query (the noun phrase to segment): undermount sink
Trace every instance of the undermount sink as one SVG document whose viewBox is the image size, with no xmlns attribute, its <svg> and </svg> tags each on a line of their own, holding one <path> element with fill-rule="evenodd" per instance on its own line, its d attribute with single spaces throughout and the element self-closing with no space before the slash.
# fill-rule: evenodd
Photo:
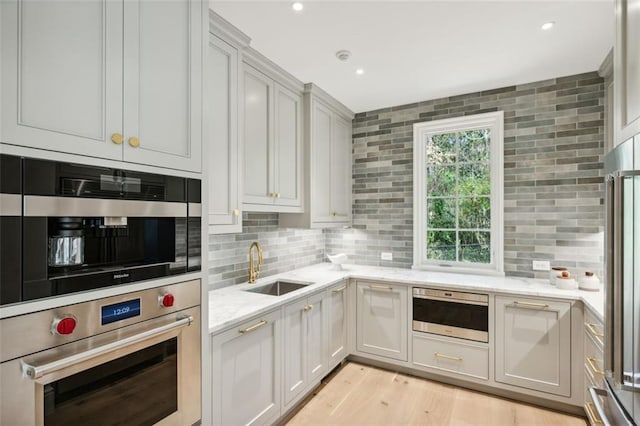
<svg viewBox="0 0 640 426">
<path fill-rule="evenodd" d="M 276 296 L 280 296 L 289 293 L 307 286 L 313 283 L 298 283 L 294 282 L 282 281 L 279 280 L 269 284 L 263 285 L 258 287 L 245 290 L 245 291 L 269 295 Z"/>
</svg>

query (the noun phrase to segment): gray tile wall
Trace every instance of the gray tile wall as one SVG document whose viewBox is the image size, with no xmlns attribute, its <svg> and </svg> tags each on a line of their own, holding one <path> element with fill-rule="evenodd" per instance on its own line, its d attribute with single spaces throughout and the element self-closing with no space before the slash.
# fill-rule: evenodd
<svg viewBox="0 0 640 426">
<path fill-rule="evenodd" d="M 209 235 L 209 289 L 214 289 L 248 281 L 248 249 L 253 241 L 259 241 L 262 246 L 264 262 L 261 269 L 260 278 L 324 261 L 324 236 L 322 230 L 307 230 L 278 228 L 278 213 L 244 213 L 243 215 L 243 225 L 242 234 Z"/>
<path fill-rule="evenodd" d="M 504 227 L 505 271 L 506 275 L 545 278 L 549 272 L 532 272 L 532 260 L 550 260 L 552 265 L 564 265 L 576 270 L 592 269 L 602 278 L 604 210 L 603 206 L 604 104 L 604 83 L 596 72 L 583 74 L 382 109 L 357 114 L 353 122 L 353 228 L 346 230 L 325 230 L 325 251 L 330 254 L 341 252 L 350 254 L 351 261 L 360 264 L 406 267 L 412 266 L 413 247 L 413 123 L 500 110 L 505 112 L 504 160 L 505 201 Z M 393 261 L 380 261 L 380 251 L 393 252 Z"/>
</svg>

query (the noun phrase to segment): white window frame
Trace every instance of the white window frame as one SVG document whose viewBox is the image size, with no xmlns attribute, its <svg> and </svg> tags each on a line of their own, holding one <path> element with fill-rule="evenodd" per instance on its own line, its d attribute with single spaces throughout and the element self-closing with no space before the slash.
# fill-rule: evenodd
<svg viewBox="0 0 640 426">
<path fill-rule="evenodd" d="M 457 272 L 504 276 L 504 213 L 503 152 L 504 116 L 503 111 L 487 113 L 419 123 L 413 125 L 414 144 L 414 237 L 414 260 L 413 269 L 433 270 L 441 272 Z M 455 261 L 427 260 L 425 239 L 426 233 L 426 203 L 425 199 L 426 189 L 426 156 L 423 134 L 449 133 L 482 128 L 489 128 L 491 132 L 490 150 L 491 224 L 491 263 L 485 265 L 477 263 L 467 263 Z"/>
</svg>

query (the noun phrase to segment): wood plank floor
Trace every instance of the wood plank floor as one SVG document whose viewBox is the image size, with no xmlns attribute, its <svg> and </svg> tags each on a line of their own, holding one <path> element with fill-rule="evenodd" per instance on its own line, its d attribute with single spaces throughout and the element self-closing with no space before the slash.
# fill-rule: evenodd
<svg viewBox="0 0 640 426">
<path fill-rule="evenodd" d="M 402 424 L 439 425 L 542 425 L 564 426 L 587 425 L 585 419 L 552 411 L 457 387 L 380 369 L 351 362 L 347 364 L 312 398 L 289 420 L 288 425 L 326 425 L 330 424 L 351 425 L 397 425 Z"/>
</svg>

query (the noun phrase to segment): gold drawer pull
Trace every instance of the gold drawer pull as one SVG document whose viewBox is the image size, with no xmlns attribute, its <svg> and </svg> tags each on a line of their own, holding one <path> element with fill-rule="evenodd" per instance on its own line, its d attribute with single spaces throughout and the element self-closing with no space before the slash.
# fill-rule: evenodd
<svg viewBox="0 0 640 426">
<path fill-rule="evenodd" d="M 244 334 L 254 331 L 259 328 L 267 324 L 269 322 L 265 320 L 261 320 L 261 321 L 245 329 L 243 329 L 239 330 L 239 333 Z"/>
<path fill-rule="evenodd" d="M 238 209 L 233 209 L 232 211 L 232 215 L 235 216 L 239 216 L 240 212 Z"/>
<path fill-rule="evenodd" d="M 605 337 L 604 334 L 605 333 L 598 332 L 595 327 L 596 327 L 596 324 L 590 323 L 585 323 L 585 325 L 593 336 L 597 337 L 601 337 L 601 338 Z"/>
<path fill-rule="evenodd" d="M 455 361 L 462 362 L 463 360 L 463 358 L 459 357 L 451 356 L 435 352 L 434 355 L 435 357 Z"/>
<path fill-rule="evenodd" d="M 593 422 L 595 424 L 603 424 L 602 420 L 601 419 L 596 413 L 594 409 L 594 403 L 592 402 L 588 402 L 585 404 L 585 408 L 589 417 Z"/>
<path fill-rule="evenodd" d="M 370 287 L 371 289 L 384 290 L 392 291 L 393 289 L 393 288 L 389 286 L 385 286 L 372 284 Z"/>
<path fill-rule="evenodd" d="M 118 133 L 113 133 L 111 137 L 112 142 L 115 144 L 119 145 L 123 143 L 123 138 L 122 134 Z"/>
<path fill-rule="evenodd" d="M 281 194 L 280 193 L 276 193 L 275 196 L 276 198 L 280 198 Z"/>
<path fill-rule="evenodd" d="M 140 142 L 138 138 L 136 137 L 130 137 L 128 141 L 130 146 L 136 148 L 140 146 Z"/>
<path fill-rule="evenodd" d="M 517 306 L 527 307 L 532 308 L 537 308 L 544 309 L 549 308 L 549 304 L 538 303 L 528 302 L 518 301 L 514 301 L 513 304 Z"/>
<path fill-rule="evenodd" d="M 598 360 L 594 358 L 590 357 L 586 357 L 587 361 L 591 369 L 594 374 L 603 375 L 604 375 L 604 371 L 597 368 L 596 363 Z"/>
<path fill-rule="evenodd" d="M 305 311 L 309 311 L 313 310 L 313 305 L 307 305 L 302 309 Z"/>
<path fill-rule="evenodd" d="M 337 213 L 335 212 L 333 212 L 331 213 L 332 217 L 336 217 L 337 215 Z"/>
<path fill-rule="evenodd" d="M 346 289 L 346 286 L 343 286 L 337 289 L 332 290 L 333 293 L 337 293 L 342 292 Z"/>
</svg>

